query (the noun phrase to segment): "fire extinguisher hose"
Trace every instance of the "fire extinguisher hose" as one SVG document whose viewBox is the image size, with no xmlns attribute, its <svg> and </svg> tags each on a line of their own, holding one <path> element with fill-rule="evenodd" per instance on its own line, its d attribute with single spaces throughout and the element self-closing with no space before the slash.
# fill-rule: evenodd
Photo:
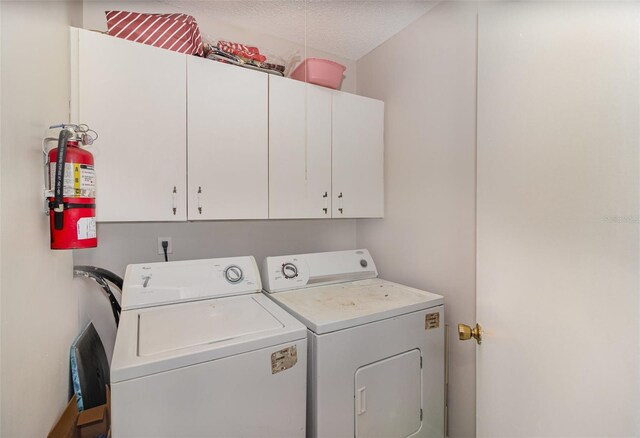
<svg viewBox="0 0 640 438">
<path fill-rule="evenodd" d="M 58 148 L 56 162 L 56 167 L 54 193 L 54 227 L 57 231 L 63 229 L 64 207 L 63 199 L 64 195 L 64 184 L 65 164 L 68 140 L 72 134 L 68 129 L 61 129 L 58 140 Z"/>
</svg>

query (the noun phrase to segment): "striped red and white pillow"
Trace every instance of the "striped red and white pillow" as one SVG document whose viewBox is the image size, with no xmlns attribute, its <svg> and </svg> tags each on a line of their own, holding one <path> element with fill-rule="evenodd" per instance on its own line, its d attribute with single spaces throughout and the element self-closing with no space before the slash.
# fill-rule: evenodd
<svg viewBox="0 0 640 438">
<path fill-rule="evenodd" d="M 203 44 L 197 22 L 193 16 L 178 13 L 170 14 L 151 14 L 121 11 L 106 11 L 108 34 L 117 37 L 182 53 L 203 56 Z"/>
</svg>

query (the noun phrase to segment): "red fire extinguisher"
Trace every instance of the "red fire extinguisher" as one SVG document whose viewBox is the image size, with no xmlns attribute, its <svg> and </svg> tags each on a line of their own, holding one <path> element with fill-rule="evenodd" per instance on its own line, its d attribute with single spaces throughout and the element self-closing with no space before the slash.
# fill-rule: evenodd
<svg viewBox="0 0 640 438">
<path fill-rule="evenodd" d="M 48 190 L 47 195 L 50 224 L 51 249 L 69 249 L 92 248 L 97 246 L 96 222 L 95 213 L 96 202 L 95 197 L 95 187 L 96 181 L 93 155 L 82 147 L 93 143 L 98 134 L 86 125 L 75 125 L 63 124 L 50 127 L 50 129 L 62 128 L 57 141 L 57 146 L 46 153 L 46 161 L 45 166 L 48 183 Z M 46 138 L 44 144 L 55 139 Z"/>
</svg>

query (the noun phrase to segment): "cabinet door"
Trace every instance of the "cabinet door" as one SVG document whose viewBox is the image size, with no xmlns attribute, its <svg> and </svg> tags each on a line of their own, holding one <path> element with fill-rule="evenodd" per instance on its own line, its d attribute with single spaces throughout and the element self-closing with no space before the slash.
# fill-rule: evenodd
<svg viewBox="0 0 640 438">
<path fill-rule="evenodd" d="M 268 217 L 268 80 L 266 74 L 201 58 L 189 57 L 187 62 L 188 88 L 188 154 L 189 220 L 220 219 L 262 219 Z"/>
<path fill-rule="evenodd" d="M 334 93 L 332 109 L 332 173 L 333 217 L 384 217 L 383 157 L 384 153 L 384 102 L 346 93 Z"/>
<path fill-rule="evenodd" d="M 269 218 L 322 218 L 331 217 L 331 92 L 320 87 L 289 79 L 271 76 L 269 80 Z"/>
<path fill-rule="evenodd" d="M 97 220 L 102 222 L 125 221 L 186 221 L 186 55 L 148 46 L 85 30 L 77 30 L 77 55 L 72 62 L 73 75 L 77 73 L 77 90 L 75 85 L 77 110 L 74 115 L 78 122 L 87 124 L 98 133 L 99 137 L 92 149 L 94 155 L 97 180 Z"/>
</svg>

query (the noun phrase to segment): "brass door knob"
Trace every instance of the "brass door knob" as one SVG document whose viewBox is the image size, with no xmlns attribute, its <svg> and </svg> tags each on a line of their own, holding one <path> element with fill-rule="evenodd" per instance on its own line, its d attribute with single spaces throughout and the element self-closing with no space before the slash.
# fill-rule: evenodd
<svg viewBox="0 0 640 438">
<path fill-rule="evenodd" d="M 473 338 L 476 340 L 477 344 L 481 344 L 482 338 L 482 327 L 478 324 L 473 328 L 465 324 L 458 324 L 458 330 L 459 340 L 470 340 L 468 339 Z"/>
</svg>

